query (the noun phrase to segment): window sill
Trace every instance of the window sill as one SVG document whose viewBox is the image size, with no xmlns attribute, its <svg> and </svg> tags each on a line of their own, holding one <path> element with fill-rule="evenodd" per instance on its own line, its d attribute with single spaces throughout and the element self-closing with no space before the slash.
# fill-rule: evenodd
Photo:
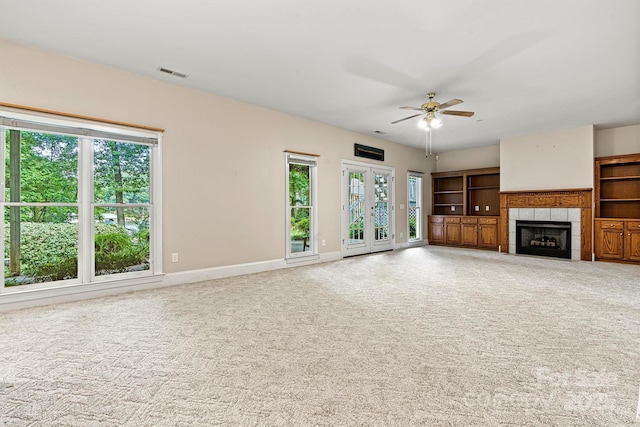
<svg viewBox="0 0 640 427">
<path fill-rule="evenodd" d="M 60 286 L 49 286 L 45 288 L 28 289 L 26 284 L 24 288 L 19 287 L 5 288 L 0 295 L 0 312 L 14 309 L 74 301 L 77 300 L 104 296 L 136 290 L 155 287 L 163 280 L 164 274 L 157 274 L 140 277 L 106 280 L 89 283 L 60 283 Z"/>
<path fill-rule="evenodd" d="M 301 256 L 286 258 L 285 261 L 288 264 L 304 263 L 305 262 L 316 261 L 320 258 L 319 254 L 311 254 L 309 255 Z"/>
</svg>

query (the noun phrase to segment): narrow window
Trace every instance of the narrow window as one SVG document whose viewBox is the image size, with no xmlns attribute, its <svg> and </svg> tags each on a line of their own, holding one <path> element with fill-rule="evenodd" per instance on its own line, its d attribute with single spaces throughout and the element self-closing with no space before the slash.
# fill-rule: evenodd
<svg viewBox="0 0 640 427">
<path fill-rule="evenodd" d="M 408 176 L 408 241 L 415 241 L 422 240 L 423 236 L 422 227 L 422 175 L 410 173 Z"/>
<path fill-rule="evenodd" d="M 315 210 L 316 176 L 317 161 L 315 157 L 287 153 L 287 230 L 286 239 L 287 243 L 286 258 L 293 258 L 317 254 L 316 233 L 316 214 Z"/>
</svg>

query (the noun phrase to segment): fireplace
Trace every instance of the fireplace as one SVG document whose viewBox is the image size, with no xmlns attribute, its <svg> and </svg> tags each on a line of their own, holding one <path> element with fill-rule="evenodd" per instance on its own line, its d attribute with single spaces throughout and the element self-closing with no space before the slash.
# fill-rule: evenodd
<svg viewBox="0 0 640 427">
<path fill-rule="evenodd" d="M 524 254 L 572 259 L 571 244 L 572 239 L 571 226 L 571 222 L 557 221 L 524 221 L 516 220 L 516 254 Z"/>
<path fill-rule="evenodd" d="M 571 229 L 569 233 L 571 242 L 570 250 L 571 254 L 570 260 L 592 261 L 592 189 L 543 190 L 527 191 L 501 191 L 500 240 L 501 249 L 513 254 L 517 253 L 516 248 L 516 221 L 536 221 L 571 222 Z"/>
</svg>

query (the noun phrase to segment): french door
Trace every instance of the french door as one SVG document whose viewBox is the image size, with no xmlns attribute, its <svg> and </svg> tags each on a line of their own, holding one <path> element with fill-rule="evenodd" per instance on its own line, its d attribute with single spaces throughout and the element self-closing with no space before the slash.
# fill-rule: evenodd
<svg viewBox="0 0 640 427">
<path fill-rule="evenodd" d="M 394 214 L 393 203 L 394 169 L 371 165 L 358 162 L 350 162 L 342 161 L 342 218 L 341 222 L 342 230 L 342 256 L 350 256 L 382 251 L 394 249 Z"/>
</svg>

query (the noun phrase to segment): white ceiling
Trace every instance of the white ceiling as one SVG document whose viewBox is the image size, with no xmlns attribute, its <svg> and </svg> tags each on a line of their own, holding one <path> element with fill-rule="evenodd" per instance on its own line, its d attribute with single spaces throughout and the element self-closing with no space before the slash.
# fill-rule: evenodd
<svg viewBox="0 0 640 427">
<path fill-rule="evenodd" d="M 380 138 L 424 148 L 425 134 L 416 127 L 417 118 L 393 125 L 389 123 L 412 114 L 398 106 L 418 106 L 427 101 L 425 94 L 433 90 L 439 103 L 458 97 L 465 102 L 451 109 L 476 111 L 472 118 L 446 116 L 444 126 L 433 134 L 434 151 L 440 152 L 495 144 L 504 137 L 589 125 L 604 128 L 640 123 L 640 2 L 636 0 L 398 0 L 327 0 L 310 2 L 298 0 L 30 0 L 1 0 L 0 37 L 225 96 L 367 134 L 382 131 Z M 158 72 L 160 66 L 189 75 L 185 80 Z"/>
</svg>

